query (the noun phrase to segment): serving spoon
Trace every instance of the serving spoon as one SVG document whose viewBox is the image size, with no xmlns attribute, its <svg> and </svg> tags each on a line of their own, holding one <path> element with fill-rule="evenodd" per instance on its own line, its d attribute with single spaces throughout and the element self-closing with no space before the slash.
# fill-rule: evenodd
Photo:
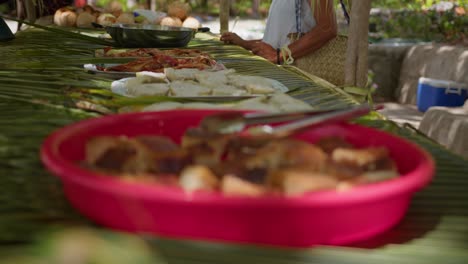
<svg viewBox="0 0 468 264">
<path fill-rule="evenodd" d="M 286 137 L 310 127 L 344 121 L 367 114 L 372 110 L 368 104 L 365 104 L 348 108 L 295 112 L 276 114 L 255 113 L 225 112 L 216 114 L 205 117 L 200 123 L 199 127 L 206 131 L 225 134 L 242 132 L 248 135 L 252 136 L 269 135 L 277 137 Z M 275 126 L 269 125 L 273 123 L 285 122 L 288 121 L 294 121 L 281 125 Z M 244 130 L 248 125 L 253 125 L 256 124 L 267 124 L 263 125 L 250 127 Z"/>
</svg>

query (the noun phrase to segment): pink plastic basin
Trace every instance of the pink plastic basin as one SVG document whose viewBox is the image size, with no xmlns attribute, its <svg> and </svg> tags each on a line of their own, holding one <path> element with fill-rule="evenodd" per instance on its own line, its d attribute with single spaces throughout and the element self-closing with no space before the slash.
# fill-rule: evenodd
<svg viewBox="0 0 468 264">
<path fill-rule="evenodd" d="M 258 198 L 226 197 L 219 193 L 198 193 L 188 194 L 179 188 L 139 183 L 126 182 L 113 177 L 97 174 L 80 167 L 78 162 L 84 159 L 84 145 L 89 138 L 99 135 L 126 135 L 130 137 L 143 134 L 161 135 L 168 136 L 178 143 L 186 128 L 196 126 L 204 116 L 218 111 L 215 110 L 176 110 L 170 111 L 136 113 L 113 115 L 85 120 L 57 130 L 46 139 L 41 150 L 42 161 L 48 169 L 62 180 L 65 193 L 71 204 L 83 214 L 98 223 L 108 227 L 126 231 L 181 238 L 215 240 L 299 247 L 321 244 L 340 245 L 366 239 L 389 229 L 400 221 L 405 214 L 413 194 L 430 182 L 434 169 L 434 164 L 430 155 L 414 144 L 393 135 L 363 126 L 348 124 L 329 125 L 304 132 L 298 138 L 313 142 L 324 136 L 339 135 L 359 147 L 368 146 L 386 146 L 397 164 L 401 177 L 383 182 L 357 187 L 345 192 L 328 191 L 316 192 L 293 198 L 267 196 Z"/>
</svg>

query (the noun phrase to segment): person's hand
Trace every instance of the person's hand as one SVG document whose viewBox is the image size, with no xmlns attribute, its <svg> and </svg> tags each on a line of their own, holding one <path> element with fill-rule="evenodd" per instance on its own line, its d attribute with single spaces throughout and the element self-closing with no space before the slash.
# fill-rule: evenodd
<svg viewBox="0 0 468 264">
<path fill-rule="evenodd" d="M 256 42 L 252 47 L 252 52 L 257 55 L 263 57 L 271 62 L 275 63 L 276 65 L 277 61 L 277 54 L 276 49 L 275 49 L 270 45 L 264 42 Z"/>
<path fill-rule="evenodd" d="M 244 40 L 236 34 L 231 32 L 225 32 L 227 33 L 223 33 L 220 39 L 222 41 L 226 44 L 232 44 L 236 45 L 243 46 L 243 44 Z"/>
</svg>

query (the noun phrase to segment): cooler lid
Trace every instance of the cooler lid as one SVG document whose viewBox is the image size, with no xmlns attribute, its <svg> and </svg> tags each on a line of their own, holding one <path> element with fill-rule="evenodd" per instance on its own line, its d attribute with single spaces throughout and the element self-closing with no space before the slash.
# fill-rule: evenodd
<svg viewBox="0 0 468 264">
<path fill-rule="evenodd" d="M 446 80 L 435 79 L 422 77 L 418 79 L 420 84 L 425 84 L 433 86 L 436 88 L 451 88 L 468 89 L 468 84 L 461 83 L 447 80 Z"/>
</svg>

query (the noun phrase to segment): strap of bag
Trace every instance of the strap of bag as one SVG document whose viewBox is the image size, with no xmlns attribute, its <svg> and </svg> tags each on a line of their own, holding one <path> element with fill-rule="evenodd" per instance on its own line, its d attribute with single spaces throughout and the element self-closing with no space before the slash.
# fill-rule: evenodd
<svg viewBox="0 0 468 264">
<path fill-rule="evenodd" d="M 349 26 L 350 23 L 350 17 L 348 12 L 347 11 L 346 6 L 343 0 L 340 0 L 340 4 L 342 8 L 344 16 L 345 16 L 346 21 Z"/>
<path fill-rule="evenodd" d="M 295 4 L 296 26 L 296 37 L 298 40 L 301 36 L 302 32 L 302 0 L 295 0 Z"/>
</svg>

